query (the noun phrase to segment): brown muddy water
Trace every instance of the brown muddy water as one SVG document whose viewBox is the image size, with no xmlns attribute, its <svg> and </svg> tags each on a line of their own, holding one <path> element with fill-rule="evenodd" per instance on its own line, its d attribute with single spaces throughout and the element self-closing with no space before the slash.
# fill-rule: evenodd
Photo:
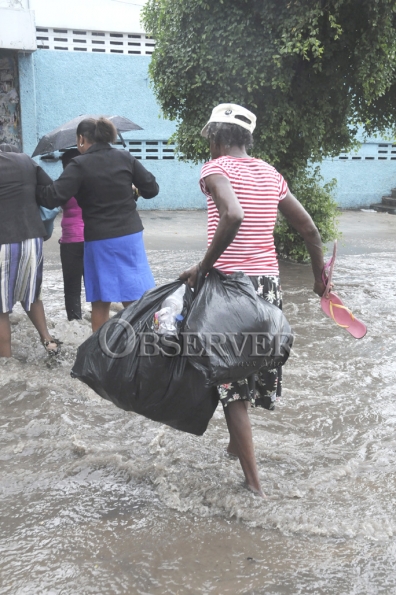
<svg viewBox="0 0 396 595">
<path fill-rule="evenodd" d="M 16 307 L 12 318 L 14 358 L 0 362 L 0 594 L 5 595 L 125 595 L 201 595 L 396 594 L 396 391 L 395 387 L 396 283 L 395 262 L 396 238 L 362 238 L 359 250 L 348 250 L 348 237 L 334 273 L 337 290 L 346 303 L 370 328 L 366 338 L 358 342 L 320 313 L 319 300 L 311 291 L 310 268 L 283 263 L 282 272 L 286 314 L 296 333 L 295 350 L 284 370 L 284 395 L 275 412 L 251 411 L 251 417 L 261 480 L 268 499 L 263 501 L 244 489 L 239 463 L 225 456 L 227 432 L 222 410 L 218 408 L 204 437 L 190 436 L 116 408 L 69 375 L 77 347 L 90 332 L 89 321 L 67 323 L 63 309 L 63 290 L 57 255 L 47 257 L 43 296 L 51 329 L 64 343 L 63 354 L 55 360 L 47 357 L 22 309 Z M 200 250 L 148 250 L 158 284 L 173 279 L 185 266 L 199 260 Z"/>
</svg>

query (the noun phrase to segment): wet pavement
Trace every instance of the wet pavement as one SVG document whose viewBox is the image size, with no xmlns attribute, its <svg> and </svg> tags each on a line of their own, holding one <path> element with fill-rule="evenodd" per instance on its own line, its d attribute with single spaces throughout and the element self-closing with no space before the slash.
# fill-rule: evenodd
<svg viewBox="0 0 396 595">
<path fill-rule="evenodd" d="M 393 505 L 396 486 L 396 363 L 395 358 L 396 304 L 396 216 L 350 211 L 342 214 L 339 255 L 334 275 L 337 291 L 353 313 L 367 323 L 368 335 L 358 342 L 323 315 L 312 289 L 310 266 L 280 263 L 286 314 L 296 333 L 295 349 L 284 370 L 284 395 L 274 412 L 252 411 L 251 416 L 260 476 L 268 499 L 263 501 L 244 489 L 239 463 L 225 456 L 227 432 L 221 407 L 217 410 L 203 438 L 184 434 L 115 407 L 69 376 L 77 347 L 90 332 L 88 304 L 84 321 L 68 323 L 63 308 L 63 292 L 56 233 L 46 245 L 45 279 L 43 297 L 51 330 L 65 342 L 61 357 L 48 359 L 24 313 L 17 306 L 12 317 L 14 358 L 0 362 L 0 595 L 157 594 L 271 595 L 276 594 L 374 595 L 396 593 L 396 524 Z M 169 212 L 144 211 L 142 215 L 149 258 L 157 283 L 174 279 L 180 271 L 199 260 L 205 248 L 205 212 Z"/>
</svg>

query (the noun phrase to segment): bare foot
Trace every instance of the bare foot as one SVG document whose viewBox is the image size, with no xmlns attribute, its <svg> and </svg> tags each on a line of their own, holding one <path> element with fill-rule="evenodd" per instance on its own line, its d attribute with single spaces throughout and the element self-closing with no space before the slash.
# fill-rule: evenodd
<svg viewBox="0 0 396 595">
<path fill-rule="evenodd" d="M 264 499 L 267 499 L 267 497 L 261 489 L 261 488 L 258 489 L 246 483 L 244 484 L 247 489 L 251 491 L 256 495 Z"/>
<path fill-rule="evenodd" d="M 239 458 L 236 447 L 234 447 L 230 442 L 227 448 L 227 454 L 233 457 Z"/>
</svg>

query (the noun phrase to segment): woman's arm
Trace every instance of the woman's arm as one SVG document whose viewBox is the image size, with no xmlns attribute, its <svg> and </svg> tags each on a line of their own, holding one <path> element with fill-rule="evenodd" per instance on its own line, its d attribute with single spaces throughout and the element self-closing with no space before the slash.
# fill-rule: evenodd
<svg viewBox="0 0 396 595">
<path fill-rule="evenodd" d="M 82 174 L 81 167 L 73 159 L 58 179 L 49 185 L 37 185 L 36 198 L 38 204 L 50 209 L 63 205 L 71 198 L 77 194 L 82 182 Z"/>
<path fill-rule="evenodd" d="M 185 281 L 192 287 L 195 285 L 198 273 L 200 270 L 205 274 L 210 270 L 221 255 L 233 241 L 244 218 L 244 213 L 230 182 L 225 176 L 218 174 L 213 174 L 205 177 L 205 185 L 213 199 L 219 212 L 220 219 L 211 243 L 201 263 L 192 267 L 181 274 L 179 278 Z"/>
<path fill-rule="evenodd" d="M 36 170 L 36 181 L 37 185 L 43 185 L 43 186 L 52 184 L 52 180 L 49 176 L 42 168 L 42 167 L 37 164 L 32 160 L 35 166 Z"/>
<path fill-rule="evenodd" d="M 311 217 L 297 199 L 288 191 L 286 197 L 279 202 L 279 210 L 285 217 L 290 224 L 303 238 L 306 246 L 311 258 L 311 263 L 315 281 L 313 290 L 317 295 L 322 296 L 325 289 L 322 279 L 322 273 L 324 265 L 322 242 L 319 232 Z"/>
</svg>

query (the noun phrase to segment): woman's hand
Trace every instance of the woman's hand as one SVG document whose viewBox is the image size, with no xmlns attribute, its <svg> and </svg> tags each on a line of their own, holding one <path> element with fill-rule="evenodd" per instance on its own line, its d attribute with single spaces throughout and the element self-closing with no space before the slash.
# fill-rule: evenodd
<svg viewBox="0 0 396 595">
<path fill-rule="evenodd" d="M 197 282 L 198 275 L 201 271 L 200 264 L 197 264 L 183 272 L 184 273 L 180 274 L 179 279 L 183 281 L 187 281 L 188 285 L 193 288 L 194 288 Z"/>
<path fill-rule="evenodd" d="M 133 184 L 132 185 L 132 191 L 134 200 L 137 201 L 140 195 L 139 192 L 138 188 Z"/>
</svg>

